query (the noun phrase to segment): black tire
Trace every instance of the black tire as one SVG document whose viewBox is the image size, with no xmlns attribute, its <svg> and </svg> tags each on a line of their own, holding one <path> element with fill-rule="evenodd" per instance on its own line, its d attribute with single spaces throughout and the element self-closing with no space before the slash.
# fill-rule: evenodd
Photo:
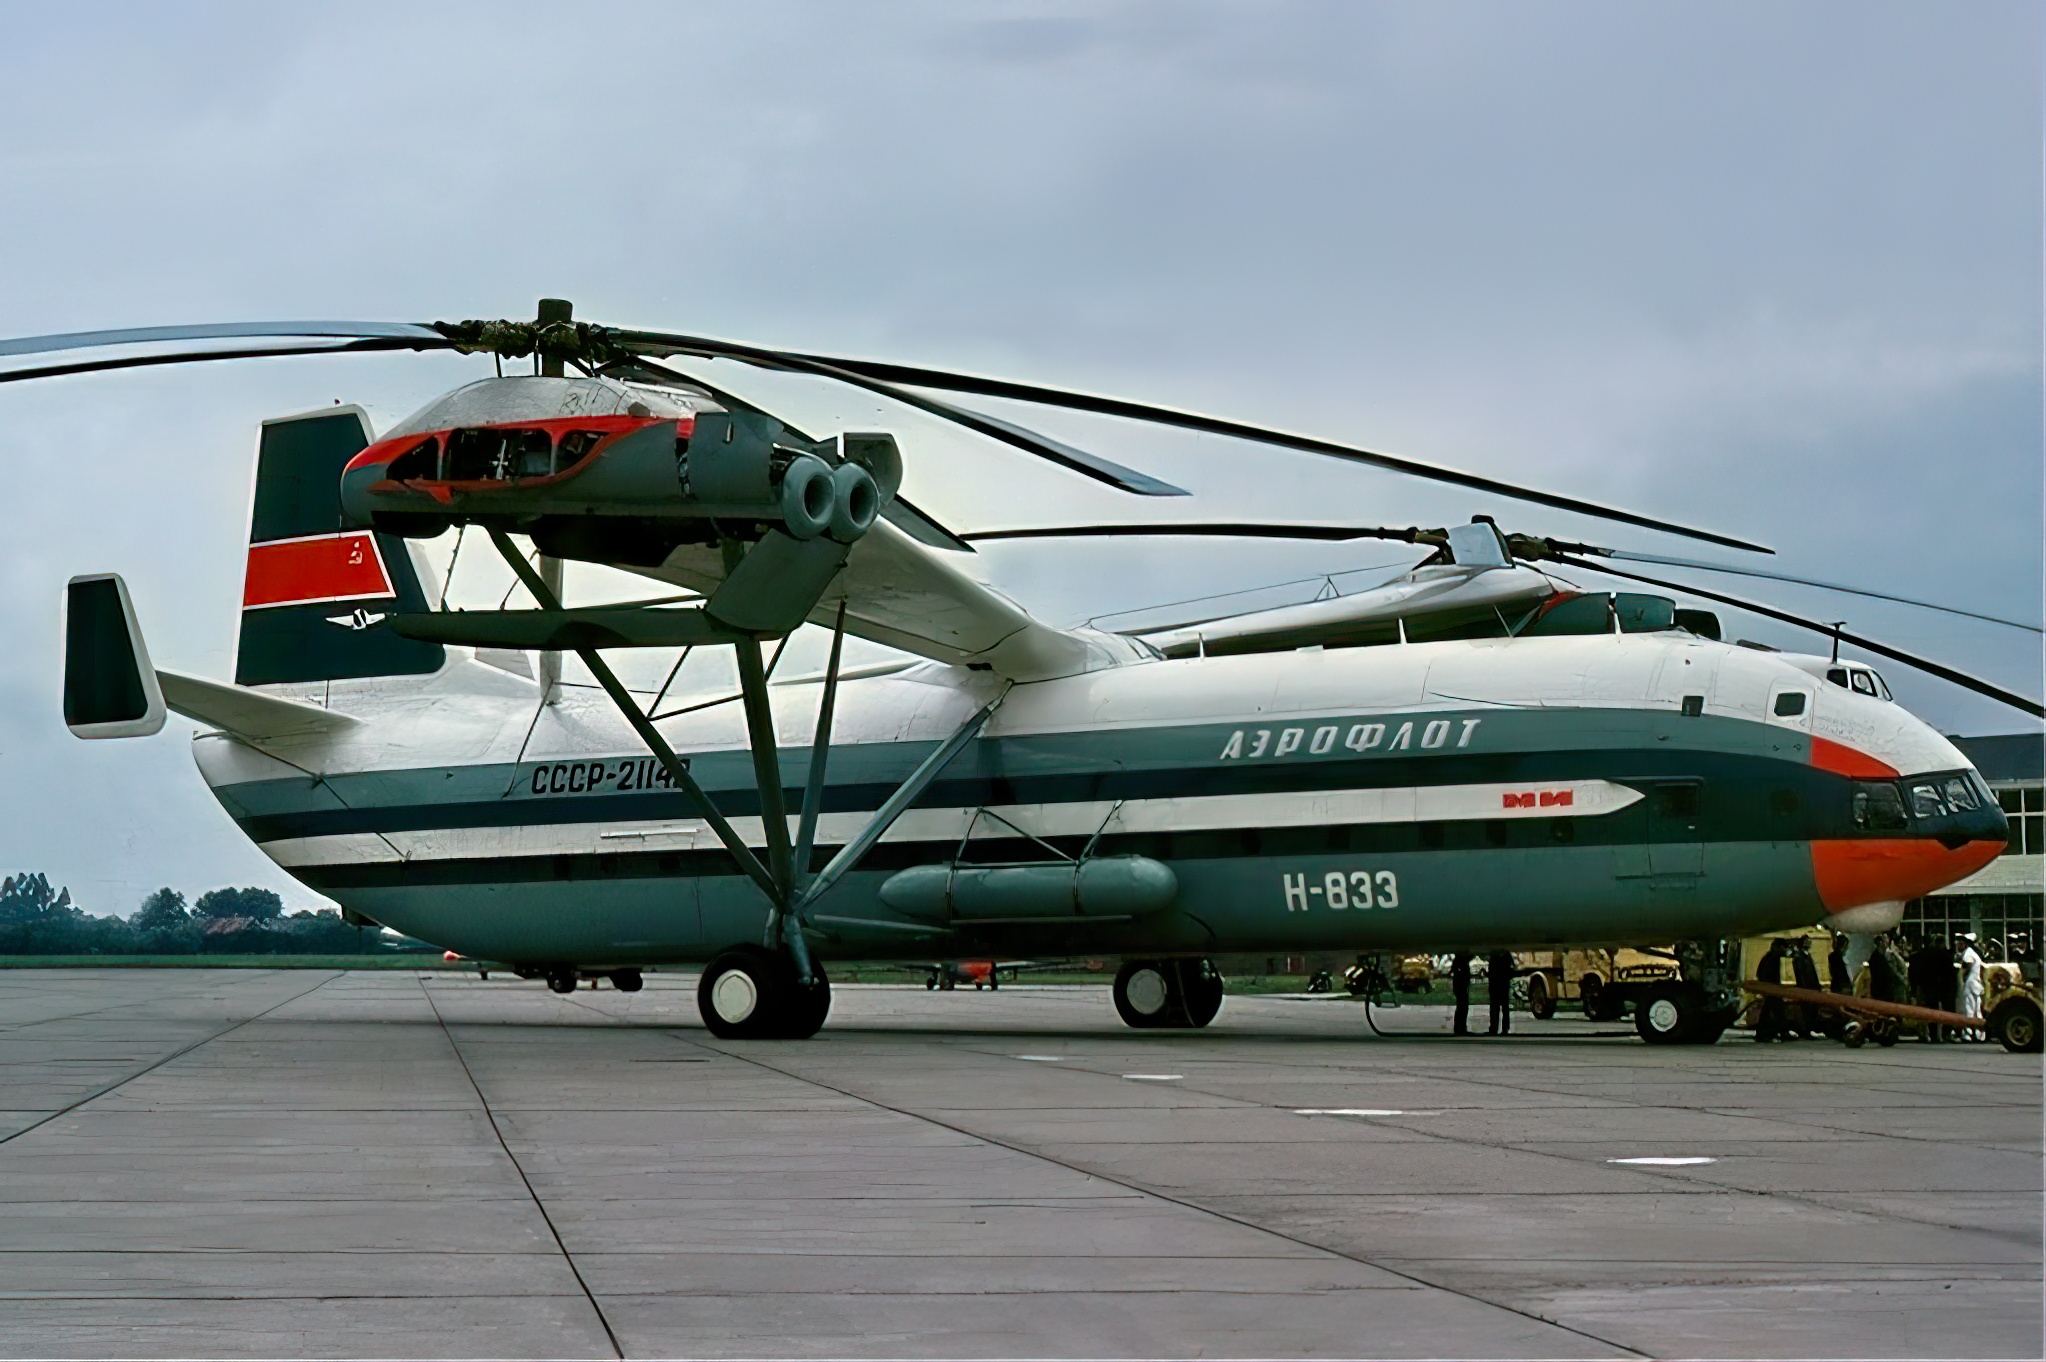
<svg viewBox="0 0 2046 1362">
<path fill-rule="evenodd" d="M 1857 1019 L 1848 1019 L 1841 1028 L 1839 1038 L 1847 1048 L 1860 1048 L 1870 1039 L 1871 1029 L 1869 1024 Z"/>
<path fill-rule="evenodd" d="M 1623 1013 L 1624 1001 L 1605 985 L 1604 981 L 1597 975 L 1586 975 L 1580 982 L 1580 993 L 1585 1017 L 1590 1021 L 1604 1023 L 1618 1020 Z"/>
<path fill-rule="evenodd" d="M 699 980 L 698 997 L 699 1011 L 706 1028 L 718 1039 L 763 1039 L 777 1037 L 791 1007 L 795 983 L 791 966 L 780 956 L 760 946 L 746 945 L 727 950 L 708 965 Z"/>
<path fill-rule="evenodd" d="M 1171 966 L 1167 962 L 1152 960 L 1127 960 L 1121 966 L 1114 982 L 1112 992 L 1116 1010 L 1126 1025 L 1138 1029 L 1151 1029 L 1171 1025 L 1175 1001 Z"/>
<path fill-rule="evenodd" d="M 615 989 L 621 992 L 634 993 L 641 991 L 643 984 L 642 972 L 635 968 L 616 970 L 610 976 Z"/>
<path fill-rule="evenodd" d="M 939 978 L 937 972 L 931 972 L 926 974 L 925 983 L 926 990 L 933 991 L 938 990 L 939 984 Z"/>
<path fill-rule="evenodd" d="M 1556 999 L 1553 985 L 1545 974 L 1536 973 L 1529 976 L 1526 982 L 1528 1011 L 1533 1019 L 1544 1020 L 1552 1018 L 1556 1011 Z"/>
<path fill-rule="evenodd" d="M 1221 1011 L 1225 994 L 1225 981 L 1209 960 L 1176 961 L 1179 968 L 1184 1025 L 1194 1028 L 1206 1027 Z"/>
<path fill-rule="evenodd" d="M 2040 1053 L 2042 1046 L 2042 1017 L 2040 1005 L 2029 997 L 2013 996 L 1998 1004 L 1986 1019 L 1990 1036 L 1997 1040 L 2007 1051 L 2015 1053 Z"/>
<path fill-rule="evenodd" d="M 1702 1029 L 1703 999 L 1695 989 L 1678 984 L 1661 984 L 1653 987 L 1639 999 L 1635 1009 L 1636 1031 L 1646 1043 L 1659 1045 L 1692 1043 Z"/>
<path fill-rule="evenodd" d="M 570 994 L 575 991 L 579 980 L 577 972 L 572 969 L 558 968 L 549 970 L 545 977 L 548 987 L 557 994 Z"/>
<path fill-rule="evenodd" d="M 791 977 L 788 982 L 789 1005 L 784 1024 L 776 1033 L 777 1038 L 803 1040 L 815 1036 L 827 1020 L 831 1005 L 831 993 L 828 980 L 821 964 L 813 960 L 811 965 L 812 981 L 806 986 Z"/>
</svg>

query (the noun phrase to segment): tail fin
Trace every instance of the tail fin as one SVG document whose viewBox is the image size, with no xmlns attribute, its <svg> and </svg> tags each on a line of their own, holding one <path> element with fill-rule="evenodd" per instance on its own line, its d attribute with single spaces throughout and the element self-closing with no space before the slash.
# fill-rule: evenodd
<svg viewBox="0 0 2046 1362">
<path fill-rule="evenodd" d="M 368 417 L 359 406 L 339 406 L 264 422 L 260 444 L 235 680 L 243 686 L 432 673 L 444 664 L 442 646 L 398 637 L 382 623 L 389 614 L 428 608 L 406 542 L 391 535 L 344 527 L 339 495 L 342 467 L 371 442 Z"/>
<path fill-rule="evenodd" d="M 113 573 L 73 577 L 66 590 L 63 708 L 66 725 L 80 738 L 110 738 L 152 735 L 164 727 L 166 705 L 123 579 Z"/>
</svg>

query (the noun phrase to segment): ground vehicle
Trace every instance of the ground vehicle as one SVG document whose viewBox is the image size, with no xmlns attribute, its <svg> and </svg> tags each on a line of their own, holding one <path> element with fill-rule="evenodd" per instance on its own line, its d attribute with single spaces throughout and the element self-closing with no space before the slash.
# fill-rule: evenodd
<svg viewBox="0 0 2046 1362">
<path fill-rule="evenodd" d="M 1673 947 L 1663 946 L 1519 953 L 1515 963 L 1526 979 L 1527 1004 L 1531 1015 L 1539 1019 L 1553 1016 L 1560 1001 L 1580 1001 L 1588 1021 L 1617 1021 L 1659 986 L 1678 980 L 1682 974 Z"/>
<path fill-rule="evenodd" d="M 2000 988 L 1985 994 L 1985 1019 L 1989 1035 L 2010 1051 L 2036 1053 L 2042 1051 L 2042 1000 L 2040 984 L 2036 976 L 2027 980 L 2015 965 L 1992 966 Z"/>
</svg>

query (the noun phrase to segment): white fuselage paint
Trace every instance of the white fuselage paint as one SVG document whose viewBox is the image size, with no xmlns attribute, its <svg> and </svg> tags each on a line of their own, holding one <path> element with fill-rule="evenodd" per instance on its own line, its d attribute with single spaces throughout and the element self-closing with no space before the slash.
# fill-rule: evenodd
<svg viewBox="0 0 2046 1362">
<path fill-rule="evenodd" d="M 1136 663 L 1009 688 L 984 736 L 1072 735 L 1199 724 L 1234 726 L 1217 758 L 1244 764 L 1309 759 L 1330 751 L 1425 756 L 1467 747 L 1487 711 L 1614 710 L 1678 711 L 1687 696 L 1702 696 L 1705 713 L 1834 738 L 1906 772 L 1967 766 L 1951 744 L 1896 704 L 1832 687 L 1779 657 L 1675 633 L 1465 641 Z M 314 773 L 328 776 L 626 756 L 645 751 L 624 721 L 594 691 L 570 690 L 543 706 L 535 684 L 452 649 L 450 664 L 434 677 L 275 688 L 302 698 L 318 697 L 365 721 L 340 736 L 249 742 L 202 734 L 195 755 L 211 787 Z M 1525 786 L 1492 784 L 1224 795 L 912 810 L 890 834 L 897 839 L 957 838 L 991 814 L 1037 836 L 1481 818 L 1594 817 L 1628 807 L 1640 794 L 1602 779 Z M 488 856 L 712 848 L 716 840 L 700 821 L 671 818 L 644 822 L 558 823 L 284 838 L 259 844 L 284 868 Z M 925 662 L 891 675 L 842 683 L 833 734 L 834 749 L 865 743 L 941 740 L 1007 684 L 987 673 Z M 663 721 L 661 732 L 681 755 L 742 749 L 747 738 L 739 705 L 732 703 Z M 820 682 L 774 687 L 774 716 L 782 750 L 806 750 L 813 739 Z M 820 844 L 849 841 L 868 815 L 828 814 L 819 823 Z M 1789 689 L 1807 696 L 1801 715 L 1777 717 L 1774 698 Z M 765 844 L 759 819 L 733 820 L 750 844 Z M 1374 722 L 1373 715 L 1403 715 L 1402 724 Z M 1428 714 L 1448 710 L 1459 718 L 1430 722 Z"/>
</svg>

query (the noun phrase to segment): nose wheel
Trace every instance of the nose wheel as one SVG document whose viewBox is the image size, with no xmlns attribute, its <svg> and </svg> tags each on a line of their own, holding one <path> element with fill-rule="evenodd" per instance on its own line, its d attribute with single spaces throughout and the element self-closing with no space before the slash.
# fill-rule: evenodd
<svg viewBox="0 0 2046 1362">
<path fill-rule="evenodd" d="M 813 962 L 811 983 L 801 983 L 794 965 L 786 956 L 762 947 L 748 945 L 731 949 L 713 960 L 700 977 L 698 992 L 699 1011 L 706 1027 L 718 1039 L 807 1039 L 822 1027 L 830 1008 L 830 987 L 821 967 Z"/>
<path fill-rule="evenodd" d="M 1140 1029 L 1187 1029 L 1207 1026 L 1221 1010 L 1225 983 L 1211 961 L 1204 959 L 1128 960 L 1121 966 L 1112 989 L 1116 1010 L 1127 1025 Z"/>
</svg>

